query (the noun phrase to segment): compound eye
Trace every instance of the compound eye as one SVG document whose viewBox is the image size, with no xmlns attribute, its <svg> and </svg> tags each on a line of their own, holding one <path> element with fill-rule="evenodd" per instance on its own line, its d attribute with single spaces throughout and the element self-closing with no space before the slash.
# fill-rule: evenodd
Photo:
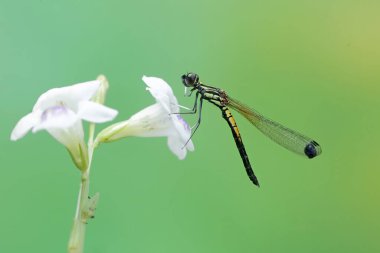
<svg viewBox="0 0 380 253">
<path fill-rule="evenodd" d="M 188 73 L 183 75 L 182 76 L 182 80 L 183 84 L 187 87 L 194 87 L 197 82 L 198 82 L 199 78 L 197 74 L 193 73 Z"/>
<path fill-rule="evenodd" d="M 198 83 L 199 78 L 197 74 L 193 73 L 189 73 L 188 76 L 190 80 L 189 81 L 194 85 L 197 81 Z"/>
<path fill-rule="evenodd" d="M 183 76 L 182 74 L 182 78 L 181 76 L 183 84 L 187 87 L 191 87 L 191 81 L 189 80 L 189 76 L 188 74 L 184 74 Z"/>
</svg>

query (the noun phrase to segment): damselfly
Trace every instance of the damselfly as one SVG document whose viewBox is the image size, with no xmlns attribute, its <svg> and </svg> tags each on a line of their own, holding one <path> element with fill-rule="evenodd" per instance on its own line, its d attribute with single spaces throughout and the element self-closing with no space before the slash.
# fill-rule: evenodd
<svg viewBox="0 0 380 253">
<path fill-rule="evenodd" d="M 235 120 L 228 107 L 230 107 L 241 114 L 255 126 L 259 130 L 275 142 L 289 150 L 307 157 L 309 158 L 313 158 L 321 154 L 322 150 L 318 143 L 310 138 L 267 118 L 262 115 L 255 110 L 248 107 L 242 103 L 228 96 L 226 92 L 218 88 L 203 84 L 199 80 L 199 76 L 194 73 L 188 73 L 183 75 L 182 76 L 182 81 L 185 86 L 185 95 L 190 96 L 194 91 L 196 92 L 195 101 L 193 108 L 190 112 L 186 112 L 181 114 L 195 114 L 199 109 L 199 115 L 198 120 L 191 135 L 190 139 L 198 128 L 201 122 L 201 115 L 203 100 L 206 100 L 221 109 L 223 118 L 227 121 L 232 131 L 233 136 L 246 170 L 248 176 L 255 185 L 259 186 L 259 182 L 253 171 L 238 128 Z M 199 108 L 198 105 L 198 98 L 199 100 Z"/>
</svg>

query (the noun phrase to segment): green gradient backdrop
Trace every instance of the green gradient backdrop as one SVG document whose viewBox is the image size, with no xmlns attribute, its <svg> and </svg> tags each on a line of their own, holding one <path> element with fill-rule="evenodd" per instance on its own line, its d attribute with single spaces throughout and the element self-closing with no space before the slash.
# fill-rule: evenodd
<svg viewBox="0 0 380 253">
<path fill-rule="evenodd" d="M 91 191 L 102 193 L 95 220 L 88 224 L 86 251 L 91 253 L 118 252 L 283 252 L 380 252 L 379 184 L 380 100 L 380 2 L 339 0 L 303 1 L 167 1 L 14 1 L 0 0 L 0 204 L 0 252 L 65 252 L 74 212 L 79 184 L 79 175 L 64 148 L 44 132 L 28 136 L 16 143 L 9 142 L 10 132 L 19 118 L 30 111 L 38 96 L 49 88 L 93 79 L 102 72 L 108 77 L 111 87 L 106 104 L 120 110 L 117 120 L 122 120 L 154 102 L 141 81 L 142 75 L 160 76 L 171 84 L 181 104 L 191 106 L 193 99 L 184 98 L 180 75 L 187 71 L 196 71 L 205 82 L 218 86 L 266 115 L 316 139 L 324 147 L 322 156 L 314 160 L 308 160 L 286 151 L 263 136 L 244 119 L 236 115 L 246 147 L 262 185 L 260 189 L 253 187 L 247 177 L 229 129 L 216 108 L 206 104 L 201 127 L 193 139 L 196 150 L 181 162 L 168 149 L 164 138 L 149 139 L 131 138 L 116 143 L 103 145 L 96 151 L 92 171 Z M 195 117 L 187 116 L 189 124 L 195 123 Z"/>
</svg>

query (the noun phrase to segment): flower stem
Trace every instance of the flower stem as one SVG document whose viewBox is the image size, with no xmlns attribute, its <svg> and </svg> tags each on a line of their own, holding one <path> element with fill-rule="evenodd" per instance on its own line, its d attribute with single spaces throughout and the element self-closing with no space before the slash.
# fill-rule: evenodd
<svg viewBox="0 0 380 253">
<path fill-rule="evenodd" d="M 91 123 L 89 130 L 88 155 L 89 159 L 87 170 L 83 171 L 82 170 L 80 187 L 75 215 L 72 229 L 68 245 L 68 253 L 82 253 L 83 251 L 84 242 L 86 229 L 86 226 L 88 219 L 93 218 L 96 205 L 99 196 L 97 192 L 91 200 L 89 194 L 89 179 L 90 171 L 94 149 L 93 141 L 95 129 L 95 124 Z"/>
<path fill-rule="evenodd" d="M 84 212 L 84 208 L 87 197 L 88 196 L 89 182 L 88 177 L 86 180 L 84 176 L 83 177 L 84 172 L 82 175 L 82 179 L 79 192 L 78 200 L 77 204 L 77 208 L 75 216 L 68 247 L 68 252 L 71 253 L 81 253 L 83 252 L 83 248 L 85 235 L 86 224 L 87 220 L 83 216 Z"/>
</svg>

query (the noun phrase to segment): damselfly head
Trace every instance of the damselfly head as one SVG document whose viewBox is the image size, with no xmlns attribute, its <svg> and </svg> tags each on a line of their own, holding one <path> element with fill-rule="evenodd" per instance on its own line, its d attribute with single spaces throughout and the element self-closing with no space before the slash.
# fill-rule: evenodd
<svg viewBox="0 0 380 253">
<path fill-rule="evenodd" d="M 193 73 L 189 72 L 191 73 L 189 73 L 182 75 L 182 80 L 183 84 L 187 87 L 195 87 L 197 83 L 198 85 L 199 80 L 199 76 L 197 74 Z"/>
</svg>

